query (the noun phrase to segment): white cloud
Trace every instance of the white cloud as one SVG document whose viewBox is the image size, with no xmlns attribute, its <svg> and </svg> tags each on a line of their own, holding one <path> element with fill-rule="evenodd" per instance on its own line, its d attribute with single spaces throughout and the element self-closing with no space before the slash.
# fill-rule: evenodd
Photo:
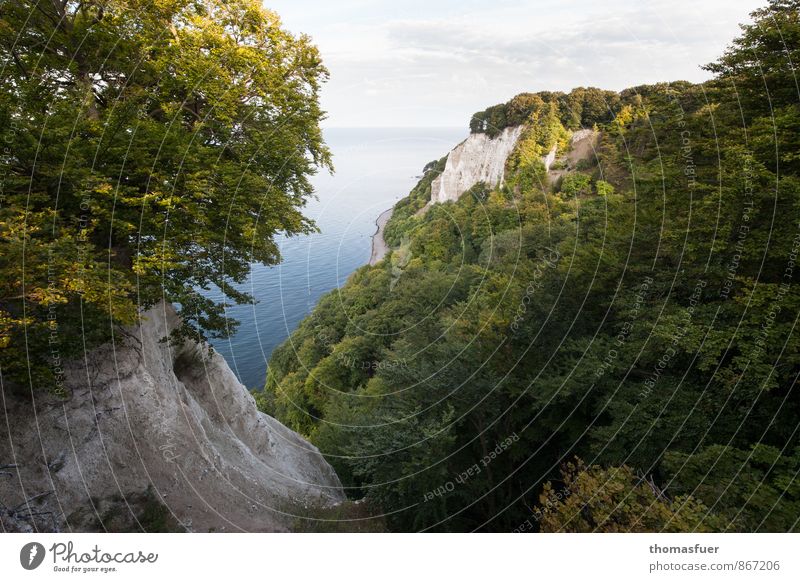
<svg viewBox="0 0 800 582">
<path fill-rule="evenodd" d="M 708 0 L 696 2 L 613 0 L 601 3 L 586 1 L 427 1 L 385 2 L 345 0 L 334 3 L 319 1 L 278 0 L 267 4 L 281 15 L 290 31 L 309 33 L 319 46 L 332 77 L 323 93 L 323 104 L 329 112 L 328 126 L 401 126 L 465 125 L 472 113 L 524 91 L 565 90 L 585 84 L 616 90 L 638 84 L 681 79 L 700 81 L 708 77 L 698 66 L 714 60 L 738 33 L 737 23 L 746 21 L 748 13 L 763 3 L 751 0 Z"/>
</svg>

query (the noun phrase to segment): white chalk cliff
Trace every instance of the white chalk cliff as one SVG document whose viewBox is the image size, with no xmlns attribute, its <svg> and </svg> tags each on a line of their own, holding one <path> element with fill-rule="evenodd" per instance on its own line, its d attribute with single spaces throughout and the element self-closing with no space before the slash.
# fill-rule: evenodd
<svg viewBox="0 0 800 582">
<path fill-rule="evenodd" d="M 66 402 L 34 390 L 33 398 L 3 389 L 4 418 L 0 420 L 0 504 L 0 524 L 5 531 L 57 530 L 96 531 L 111 527 L 138 529 L 143 509 L 154 502 L 173 524 L 192 531 L 280 531 L 289 529 L 314 506 L 327 508 L 345 499 L 337 475 L 315 447 L 276 420 L 258 411 L 254 400 L 219 354 L 192 342 L 173 348 L 160 340 L 180 322 L 172 306 L 161 304 L 145 313 L 140 325 L 120 333 L 115 342 L 88 353 L 86 359 L 65 366 L 66 384 L 73 394 Z"/>
<path fill-rule="evenodd" d="M 453 149 L 448 156 L 444 170 L 432 183 L 430 204 L 455 201 L 466 191 L 479 182 L 486 182 L 491 188 L 503 182 L 505 162 L 515 147 L 523 126 L 507 127 L 494 140 L 484 133 L 473 133 L 465 140 Z"/>
<path fill-rule="evenodd" d="M 545 168 L 545 171 L 549 173 L 551 166 L 555 160 L 557 151 L 557 144 L 553 145 L 551 149 L 546 156 L 544 156 L 542 160 Z"/>
</svg>

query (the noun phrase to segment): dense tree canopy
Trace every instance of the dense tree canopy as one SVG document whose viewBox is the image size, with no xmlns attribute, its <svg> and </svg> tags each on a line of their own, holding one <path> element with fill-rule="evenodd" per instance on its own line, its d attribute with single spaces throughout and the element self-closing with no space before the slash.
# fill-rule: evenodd
<svg viewBox="0 0 800 582">
<path fill-rule="evenodd" d="M 386 232 L 393 251 L 381 264 L 358 270 L 343 288 L 326 297 L 271 359 L 265 392 L 258 396 L 261 407 L 310 437 L 334 464 L 354 498 L 365 494 L 386 512 L 389 526 L 400 530 L 518 530 L 528 522 L 533 530 L 679 530 L 788 531 L 799 527 L 798 453 L 800 346 L 796 327 L 800 306 L 797 259 L 800 248 L 800 103 L 794 69 L 800 44 L 799 1 L 773 0 L 713 66 L 714 80 L 699 85 L 683 82 L 636 87 L 619 93 L 580 88 L 568 94 L 525 94 L 475 116 L 471 129 L 493 133 L 509 124 L 524 123 L 523 137 L 508 162 L 505 185 L 478 185 L 454 203 L 435 205 L 419 213 L 430 197 L 430 185 L 443 160 L 431 167 L 409 198 L 399 204 Z M 595 125 L 600 134 L 590 160 L 555 181 L 536 158 L 556 144 L 564 150 L 570 131 Z M 533 512 L 564 487 L 573 492 L 547 507 L 542 521 Z M 561 468 L 577 454 L 586 465 Z"/>
<path fill-rule="evenodd" d="M 597 466 L 587 467 L 580 462 L 566 463 L 561 472 L 561 489 L 554 489 L 551 483 L 546 483 L 539 498 L 539 503 L 533 513 L 533 520 L 539 523 L 539 531 L 550 532 L 590 533 L 599 531 L 620 533 L 637 532 L 708 532 L 722 529 L 725 523 L 711 513 L 705 505 L 690 497 L 677 497 L 673 500 L 667 499 L 656 485 L 636 475 L 632 469 L 626 466 L 603 469 Z"/>
<path fill-rule="evenodd" d="M 592 87 L 586 88 L 580 87 L 567 94 L 560 92 L 523 93 L 516 96 L 506 103 L 492 106 L 483 111 L 475 113 L 470 120 L 470 131 L 475 132 L 482 132 L 494 137 L 506 127 L 528 123 L 531 114 L 541 112 L 545 104 L 557 105 L 560 118 L 564 126 L 569 129 L 577 129 L 610 122 L 615 116 L 621 106 L 621 95 L 615 92 Z"/>
<path fill-rule="evenodd" d="M 320 133 L 318 91 L 327 74 L 309 38 L 284 32 L 276 15 L 262 8 L 260 0 L 24 0 L 0 4 L 0 129 L 4 148 L 0 210 L 0 365 L 6 378 L 56 385 L 61 360 L 108 337 L 115 324 L 133 322 L 139 309 L 162 299 L 178 304 L 184 321 L 183 334 L 227 334 L 234 324 L 223 317 L 223 306 L 197 292 L 214 286 L 236 303 L 251 299 L 231 286 L 246 276 L 251 262 L 274 263 L 281 259 L 272 235 L 310 232 L 314 225 L 299 212 L 311 190 L 307 176 L 330 161 Z"/>
</svg>

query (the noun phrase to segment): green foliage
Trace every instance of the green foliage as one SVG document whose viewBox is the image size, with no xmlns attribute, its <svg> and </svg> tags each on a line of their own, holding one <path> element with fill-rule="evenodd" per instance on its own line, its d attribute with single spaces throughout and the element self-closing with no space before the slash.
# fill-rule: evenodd
<svg viewBox="0 0 800 582">
<path fill-rule="evenodd" d="M 719 531 L 725 523 L 710 512 L 705 505 L 689 496 L 679 497 L 671 501 L 650 482 L 636 476 L 633 470 L 625 465 L 606 469 L 596 466 L 588 467 L 579 462 L 566 464 L 561 471 L 561 483 L 557 489 L 549 482 L 545 484 L 539 498 L 540 505 L 534 509 L 534 518 L 539 523 L 541 532 L 565 532 L 578 533 L 601 532 L 619 533 L 636 532 L 700 532 Z"/>
<path fill-rule="evenodd" d="M 635 100 L 634 96 L 614 92 L 591 87 L 587 88 L 580 87 L 574 89 L 569 93 L 543 91 L 538 93 L 521 93 L 506 103 L 495 105 L 473 115 L 470 121 L 470 130 L 474 133 L 486 133 L 491 137 L 495 137 L 506 127 L 527 124 L 531 116 L 551 105 L 557 110 L 561 124 L 569 130 L 577 130 L 611 122 L 623 105 L 626 98 Z"/>
<path fill-rule="evenodd" d="M 63 2 L 4 2 L 0 16 L 0 55 L 4 72 L 0 94 L 0 125 L 6 150 L 0 215 L 0 362 L 5 378 L 58 388 L 60 362 L 107 338 L 114 325 L 134 322 L 139 309 L 164 299 L 178 305 L 185 324 L 177 336 L 225 335 L 236 326 L 224 317 L 224 307 L 196 290 L 218 288 L 228 301 L 247 302 L 253 299 L 231 286 L 244 280 L 252 262 L 274 264 L 281 258 L 272 237 L 277 233 L 308 233 L 314 225 L 299 212 L 311 190 L 308 175 L 330 163 L 321 135 L 318 90 L 328 75 L 308 37 L 294 37 L 282 29 L 278 17 L 255 0 L 193 2 L 189 0 L 127 0 Z"/>
<path fill-rule="evenodd" d="M 576 172 L 564 176 L 560 186 L 560 192 L 563 197 L 570 197 L 585 196 L 591 192 L 591 178 L 589 175 L 582 173 Z"/>
<path fill-rule="evenodd" d="M 396 257 L 357 271 L 343 288 L 325 298 L 272 358 L 265 394 L 258 400 L 287 424 L 313 438 L 357 497 L 365 495 L 389 514 L 388 525 L 393 530 L 514 530 L 531 518 L 530 506 L 554 490 L 560 462 L 568 455 L 595 459 L 596 467 L 569 470 L 567 477 L 579 493 L 552 506 L 542 529 L 632 531 L 788 531 L 798 528 L 798 402 L 792 391 L 800 368 L 800 344 L 794 323 L 800 308 L 797 264 L 800 197 L 800 109 L 780 89 L 790 84 L 788 54 L 773 50 L 769 80 L 778 90 L 772 113 L 754 98 L 761 77 L 745 45 L 772 47 L 779 25 L 785 39 L 800 39 L 800 22 L 784 8 L 795 3 L 774 1 L 775 19 L 763 12 L 720 62 L 715 80 L 697 86 L 684 82 L 635 87 L 617 94 L 593 89 L 525 95 L 477 116 L 476 132 L 524 119 L 522 140 L 508 163 L 505 186 L 493 190 L 479 184 L 453 204 L 426 206 L 435 170 L 426 174 L 386 227 Z M 599 130 L 596 167 L 566 174 L 557 195 L 549 189 L 540 156 L 587 123 Z M 752 87 L 752 99 L 740 100 L 739 87 Z M 490 452 L 511 437 L 513 443 L 491 458 Z"/>
<path fill-rule="evenodd" d="M 597 180 L 595 184 L 595 190 L 598 195 L 605 197 L 609 196 L 613 194 L 615 190 L 612 184 L 603 180 Z"/>
<path fill-rule="evenodd" d="M 559 150 L 565 150 L 569 134 L 562 125 L 559 119 L 558 108 L 554 101 L 543 105 L 538 109 L 530 111 L 525 121 L 525 126 L 517 145 L 507 161 L 507 167 L 511 175 L 527 172 L 532 166 L 537 167 L 542 165 L 541 159 L 549 153 L 554 146 Z"/>
<path fill-rule="evenodd" d="M 754 23 L 742 25 L 743 32 L 716 62 L 706 65 L 706 69 L 716 74 L 720 85 L 736 86 L 743 104 L 743 113 L 748 116 L 769 115 L 770 110 L 779 110 L 789 106 L 797 107 L 798 95 L 794 67 L 800 57 L 800 45 L 797 34 L 800 23 L 800 0 L 770 0 L 767 6 L 752 13 Z M 768 93 L 769 99 L 764 98 Z"/>
<path fill-rule="evenodd" d="M 793 529 L 800 514 L 800 483 L 797 478 L 800 467 L 800 449 L 796 449 L 791 456 L 783 454 L 779 448 L 755 443 L 748 451 L 722 445 L 712 445 L 692 454 L 673 452 L 666 454 L 665 467 L 673 482 L 670 488 L 680 493 L 687 492 L 702 500 L 710 507 L 724 514 L 730 522 L 728 529 L 748 532 L 757 531 L 778 532 L 789 531 Z"/>
<path fill-rule="evenodd" d="M 591 128 L 595 125 L 605 124 L 612 120 L 621 106 L 622 96 L 616 92 L 591 87 L 587 88 L 576 88 L 568 94 L 559 96 L 561 115 L 562 121 L 567 128 L 574 130 L 582 128 Z"/>
<path fill-rule="evenodd" d="M 431 199 L 431 186 L 434 179 L 441 174 L 444 169 L 447 157 L 445 157 L 437 161 L 431 162 L 425 166 L 423 178 L 419 182 L 412 190 L 408 196 L 396 203 L 391 219 L 387 224 L 384 230 L 384 238 L 390 246 L 399 246 L 403 237 L 411 234 L 420 222 L 420 214 L 422 210 Z"/>
</svg>

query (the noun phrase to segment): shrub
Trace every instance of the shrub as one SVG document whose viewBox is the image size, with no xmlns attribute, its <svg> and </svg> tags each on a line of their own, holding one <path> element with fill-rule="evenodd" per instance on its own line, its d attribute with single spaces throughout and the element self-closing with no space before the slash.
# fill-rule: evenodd
<svg viewBox="0 0 800 582">
<path fill-rule="evenodd" d="M 613 186 L 609 183 L 602 180 L 598 180 L 595 184 L 596 193 L 601 196 L 608 196 L 613 194 L 615 190 Z"/>
<path fill-rule="evenodd" d="M 591 191 L 591 181 L 588 175 L 580 173 L 574 173 L 566 176 L 562 179 L 560 190 L 563 196 L 572 197 L 589 194 Z"/>
</svg>

